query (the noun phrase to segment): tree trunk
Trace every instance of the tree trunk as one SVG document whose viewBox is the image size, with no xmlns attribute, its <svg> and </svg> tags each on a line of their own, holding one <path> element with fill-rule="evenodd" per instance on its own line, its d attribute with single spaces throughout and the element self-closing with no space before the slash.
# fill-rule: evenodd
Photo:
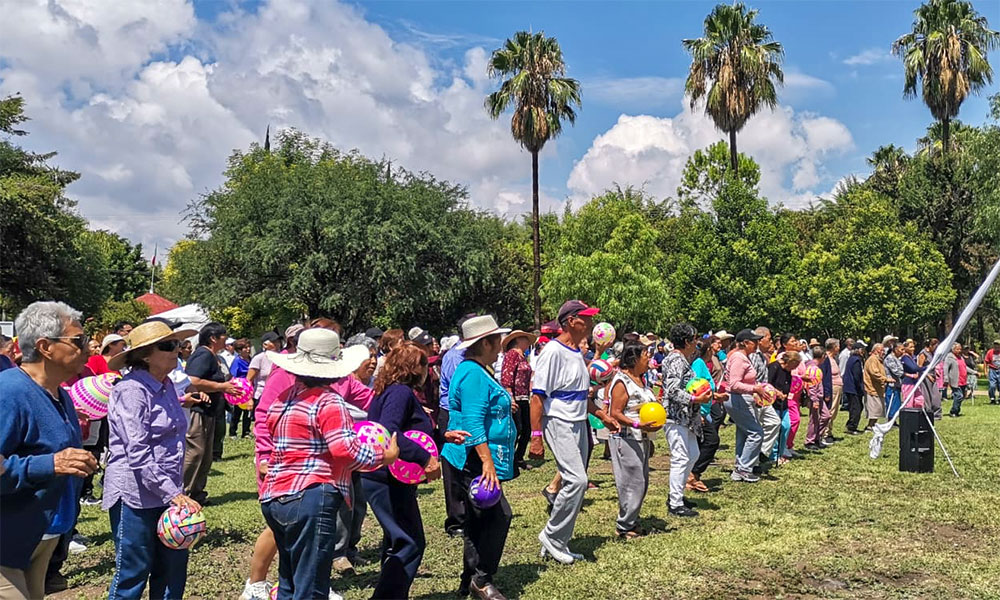
<svg viewBox="0 0 1000 600">
<path fill-rule="evenodd" d="M 736 142 L 736 130 L 734 129 L 729 132 L 730 141 L 729 145 L 730 153 L 730 165 L 734 176 L 738 176 L 738 154 Z"/>
<path fill-rule="evenodd" d="M 540 330 L 541 324 L 540 289 L 541 283 L 540 244 L 539 186 L 538 179 L 538 151 L 532 151 L 532 219 L 533 241 L 533 303 L 535 330 Z"/>
<path fill-rule="evenodd" d="M 944 155 L 947 155 L 949 150 L 950 134 L 950 119 L 946 118 L 942 120 L 942 150 Z"/>
</svg>

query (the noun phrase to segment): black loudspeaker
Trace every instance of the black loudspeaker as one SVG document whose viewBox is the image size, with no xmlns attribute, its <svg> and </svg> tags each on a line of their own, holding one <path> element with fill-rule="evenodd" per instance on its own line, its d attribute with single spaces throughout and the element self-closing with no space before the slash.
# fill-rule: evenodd
<svg viewBox="0 0 1000 600">
<path fill-rule="evenodd" d="M 899 420 L 900 447 L 899 452 L 899 471 L 904 472 L 934 472 L 934 437 L 927 415 L 922 409 L 912 408 L 900 409 Z"/>
</svg>

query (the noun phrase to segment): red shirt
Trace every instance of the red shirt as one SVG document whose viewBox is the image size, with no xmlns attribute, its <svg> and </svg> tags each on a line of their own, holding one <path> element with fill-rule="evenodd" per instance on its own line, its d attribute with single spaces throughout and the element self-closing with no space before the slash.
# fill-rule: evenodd
<svg viewBox="0 0 1000 600">
<path fill-rule="evenodd" d="M 110 372 L 107 361 L 102 355 L 98 354 L 90 357 L 87 361 L 86 366 L 93 375 L 99 375 Z"/>
<path fill-rule="evenodd" d="M 351 472 L 361 467 L 374 467 L 382 463 L 383 450 L 380 446 L 363 444 L 354 432 L 353 423 L 342 398 L 327 388 L 307 388 L 297 383 L 290 391 L 277 399 L 268 412 L 267 425 L 274 445 L 260 500 L 265 502 L 300 491 L 313 485 L 331 483 L 339 490 L 348 506 L 351 502 Z"/>
<path fill-rule="evenodd" d="M 531 392 L 530 386 L 532 370 L 524 356 L 523 352 L 517 348 L 513 348 L 505 353 L 501 371 L 501 385 L 505 388 L 512 390 L 515 397 L 520 396 L 528 396 Z"/>
<path fill-rule="evenodd" d="M 968 369 L 963 357 L 959 356 L 957 361 L 958 365 L 959 372 L 958 383 L 960 387 L 966 386 L 968 382 Z"/>
</svg>

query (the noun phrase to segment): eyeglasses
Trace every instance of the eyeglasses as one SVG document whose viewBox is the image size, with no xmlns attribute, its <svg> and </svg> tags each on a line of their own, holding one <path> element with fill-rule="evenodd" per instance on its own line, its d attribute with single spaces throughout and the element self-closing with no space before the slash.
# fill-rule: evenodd
<svg viewBox="0 0 1000 600">
<path fill-rule="evenodd" d="M 163 352 L 175 352 L 179 347 L 181 342 L 178 340 L 164 340 L 166 341 L 161 341 L 156 344 L 156 349 Z"/>
<path fill-rule="evenodd" d="M 54 341 L 60 341 L 69 340 L 72 345 L 82 351 L 86 349 L 90 338 L 85 334 L 80 334 L 76 336 L 52 336 L 45 338 Z"/>
</svg>

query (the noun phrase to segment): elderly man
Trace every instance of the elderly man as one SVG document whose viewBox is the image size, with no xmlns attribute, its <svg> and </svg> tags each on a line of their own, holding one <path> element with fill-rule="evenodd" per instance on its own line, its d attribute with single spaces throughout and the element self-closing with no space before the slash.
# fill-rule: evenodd
<svg viewBox="0 0 1000 600">
<path fill-rule="evenodd" d="M 995 404 L 1000 403 L 1000 394 L 997 393 L 1000 388 L 1000 339 L 993 341 L 992 348 L 987 351 L 984 358 L 986 364 L 988 379 L 988 392 L 990 404 Z"/>
<path fill-rule="evenodd" d="M 0 477 L 0 599 L 43 598 L 47 566 L 60 536 L 73 528 L 77 512 L 77 501 L 82 479 L 97 470 L 97 462 L 91 453 L 83 450 L 79 423 L 70 398 L 60 385 L 80 372 L 87 358 L 87 338 L 80 324 L 80 313 L 61 302 L 37 302 L 28 306 L 15 320 L 23 355 L 21 368 L 3 371 L 0 376 L 0 454 L 4 457 Z"/>
<path fill-rule="evenodd" d="M 865 431 L 870 431 L 881 417 L 885 415 L 885 409 L 884 402 L 886 385 L 888 381 L 883 362 L 884 346 L 877 342 L 873 347 L 871 353 L 864 364 L 863 381 L 865 393 L 865 409 L 868 419 L 868 424 Z"/>
<path fill-rule="evenodd" d="M 865 392 L 864 381 L 864 351 L 867 346 L 864 342 L 859 340 L 853 343 L 846 361 L 844 370 L 842 371 L 843 387 L 843 395 L 845 399 L 849 415 L 846 427 L 848 435 L 860 435 L 858 428 L 864 403 Z"/>
<path fill-rule="evenodd" d="M 775 446 L 779 438 L 781 423 L 781 419 L 772 405 L 762 406 L 753 405 L 752 409 L 763 430 L 763 438 L 761 456 L 761 465 L 769 465 L 770 455 L 770 449 Z M 757 351 L 749 355 L 749 359 L 756 372 L 756 380 L 758 384 L 767 383 L 768 379 L 767 365 L 774 349 L 771 331 L 766 327 L 761 326 L 754 330 L 755 335 L 760 336 Z"/>
<path fill-rule="evenodd" d="M 824 367 L 824 378 L 829 378 L 830 386 L 830 394 L 828 402 L 831 408 L 829 424 L 824 430 L 822 436 L 824 441 L 828 444 L 832 444 L 840 439 L 833 436 L 833 427 L 841 407 L 843 387 L 843 380 L 839 363 L 841 350 L 839 340 L 835 338 L 830 338 L 825 341 L 824 346 L 829 359 L 825 364 L 829 367 L 829 374 Z"/>
<path fill-rule="evenodd" d="M 961 404 L 964 398 L 965 385 L 967 384 L 967 366 L 962 355 L 962 347 L 960 343 L 955 343 L 952 348 L 951 352 L 945 357 L 944 376 L 944 382 L 950 387 L 953 401 L 949 416 L 954 417 L 960 417 Z"/>
</svg>

